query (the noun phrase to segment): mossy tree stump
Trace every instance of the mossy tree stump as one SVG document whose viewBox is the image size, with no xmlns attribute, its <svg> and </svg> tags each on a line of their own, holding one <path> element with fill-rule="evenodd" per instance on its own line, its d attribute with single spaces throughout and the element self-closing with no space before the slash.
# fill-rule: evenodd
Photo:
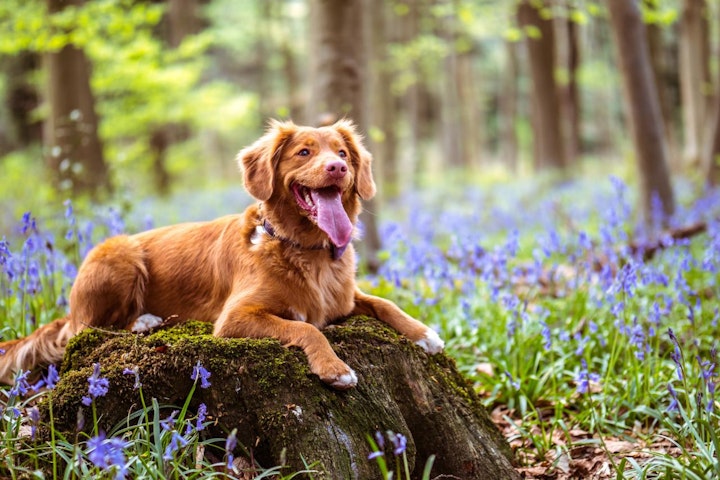
<svg viewBox="0 0 720 480">
<path fill-rule="evenodd" d="M 443 354 L 430 356 L 377 320 L 357 316 L 324 331 L 337 353 L 358 374 L 358 387 L 345 391 L 334 390 L 310 372 L 305 355 L 298 349 L 282 347 L 276 340 L 224 339 L 212 337 L 212 325 L 195 322 L 142 335 L 87 330 L 70 341 L 61 370 L 61 379 L 52 395 L 56 429 L 68 432 L 75 431 L 79 410 L 91 419 L 90 409 L 80 402 L 86 393 L 93 363 L 98 362 L 110 384 L 108 395 L 95 399 L 101 429 L 108 431 L 125 420 L 128 414 L 139 409 L 140 399 L 133 375 L 122 374 L 127 367 L 138 371 L 145 399 L 156 398 L 161 405 L 183 405 L 193 385 L 191 375 L 198 360 L 211 374 L 211 387 L 195 389 L 190 410 L 204 402 L 214 423 L 205 430 L 210 437 L 223 437 L 236 428 L 238 441 L 259 465 L 269 467 L 285 462 L 288 472 L 304 469 L 303 461 L 319 462 L 317 468 L 328 473 L 314 478 L 369 479 L 380 477 L 376 463 L 366 459 L 371 450 L 366 437 L 377 431 L 391 430 L 407 436 L 407 455 L 414 478 L 419 478 L 429 455 L 436 456 L 431 478 L 494 479 L 519 479 L 510 462 L 511 452 L 470 386 L 458 372 L 452 360 Z"/>
</svg>

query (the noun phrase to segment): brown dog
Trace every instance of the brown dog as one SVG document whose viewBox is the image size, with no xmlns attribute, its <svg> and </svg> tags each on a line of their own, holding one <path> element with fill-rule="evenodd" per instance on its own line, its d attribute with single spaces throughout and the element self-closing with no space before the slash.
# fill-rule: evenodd
<svg viewBox="0 0 720 480">
<path fill-rule="evenodd" d="M 312 372 L 337 389 L 353 388 L 358 381 L 352 369 L 336 356 L 320 329 L 337 319 L 358 313 L 379 318 L 431 353 L 440 352 L 445 345 L 434 331 L 411 317 L 389 301 L 362 293 L 356 288 L 354 253 L 351 241 L 361 207 L 360 198 L 371 199 L 376 189 L 371 172 L 371 159 L 350 122 L 342 120 L 329 127 L 313 128 L 274 121 L 265 135 L 237 155 L 244 173 L 245 189 L 261 203 L 248 207 L 243 214 L 226 216 L 210 222 L 181 224 L 109 239 L 92 250 L 82 264 L 70 295 L 70 315 L 40 328 L 26 338 L 0 344 L 6 352 L 0 359 L 0 380 L 10 384 L 14 372 L 61 360 L 68 339 L 86 327 L 115 327 L 140 332 L 160 325 L 165 318 L 194 319 L 214 323 L 214 335 L 224 337 L 276 338 L 284 345 L 301 347 L 307 355 Z"/>
</svg>

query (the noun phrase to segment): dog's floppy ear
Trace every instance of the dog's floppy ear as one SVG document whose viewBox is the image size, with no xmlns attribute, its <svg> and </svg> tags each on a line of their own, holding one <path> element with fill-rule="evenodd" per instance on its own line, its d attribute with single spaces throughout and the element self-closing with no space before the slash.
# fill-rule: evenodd
<svg viewBox="0 0 720 480">
<path fill-rule="evenodd" d="M 241 150 L 238 154 L 237 159 L 243 173 L 244 184 L 247 191 L 255 198 L 261 201 L 267 201 L 272 196 L 274 184 L 274 177 L 275 169 L 283 148 L 287 141 L 298 128 L 291 122 L 281 122 L 272 120 L 265 134 L 253 144 Z"/>
<path fill-rule="evenodd" d="M 372 156 L 361 143 L 361 137 L 356 131 L 354 124 L 350 121 L 346 119 L 342 119 L 331 126 L 342 135 L 350 151 L 351 160 L 355 163 L 357 173 L 355 183 L 357 192 L 361 198 L 367 200 L 373 197 L 376 192 L 376 187 L 372 173 Z"/>
</svg>

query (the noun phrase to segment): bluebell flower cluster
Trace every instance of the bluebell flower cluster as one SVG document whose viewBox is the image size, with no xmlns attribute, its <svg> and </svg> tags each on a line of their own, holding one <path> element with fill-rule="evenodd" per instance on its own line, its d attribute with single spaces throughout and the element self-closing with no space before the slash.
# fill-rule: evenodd
<svg viewBox="0 0 720 480">
<path fill-rule="evenodd" d="M 81 402 L 86 406 L 90 406 L 95 398 L 101 397 L 107 394 L 109 387 L 109 379 L 100 376 L 100 363 L 93 363 L 93 372 L 89 378 L 88 376 L 88 395 L 82 397 Z"/>
<path fill-rule="evenodd" d="M 91 438 L 87 441 L 86 452 L 89 460 L 97 467 L 106 472 L 114 474 L 114 480 L 120 480 L 126 478 L 128 471 L 128 466 L 124 450 L 128 447 L 128 443 L 120 438 L 114 437 L 110 438 L 106 438 L 106 434 L 102 432 L 96 436 Z"/>
</svg>

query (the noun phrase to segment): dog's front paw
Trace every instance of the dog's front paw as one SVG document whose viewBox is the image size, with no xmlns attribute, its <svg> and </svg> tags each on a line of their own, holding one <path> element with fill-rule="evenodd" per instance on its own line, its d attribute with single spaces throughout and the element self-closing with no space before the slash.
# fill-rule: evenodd
<svg viewBox="0 0 720 480">
<path fill-rule="evenodd" d="M 331 364 L 327 364 L 320 368 L 315 368 L 311 364 L 311 371 L 319 376 L 322 381 L 339 390 L 344 390 L 352 388 L 357 385 L 357 377 L 354 371 L 339 359 Z"/>
<path fill-rule="evenodd" d="M 337 377 L 334 380 L 327 382 L 332 386 L 337 389 L 344 390 L 352 388 L 356 386 L 358 381 L 356 375 L 354 371 L 348 367 L 348 372 Z"/>
<path fill-rule="evenodd" d="M 434 354 L 442 352 L 444 348 L 444 342 L 434 330 L 428 328 L 425 333 L 423 337 L 415 342 L 418 345 L 428 354 Z"/>
</svg>

